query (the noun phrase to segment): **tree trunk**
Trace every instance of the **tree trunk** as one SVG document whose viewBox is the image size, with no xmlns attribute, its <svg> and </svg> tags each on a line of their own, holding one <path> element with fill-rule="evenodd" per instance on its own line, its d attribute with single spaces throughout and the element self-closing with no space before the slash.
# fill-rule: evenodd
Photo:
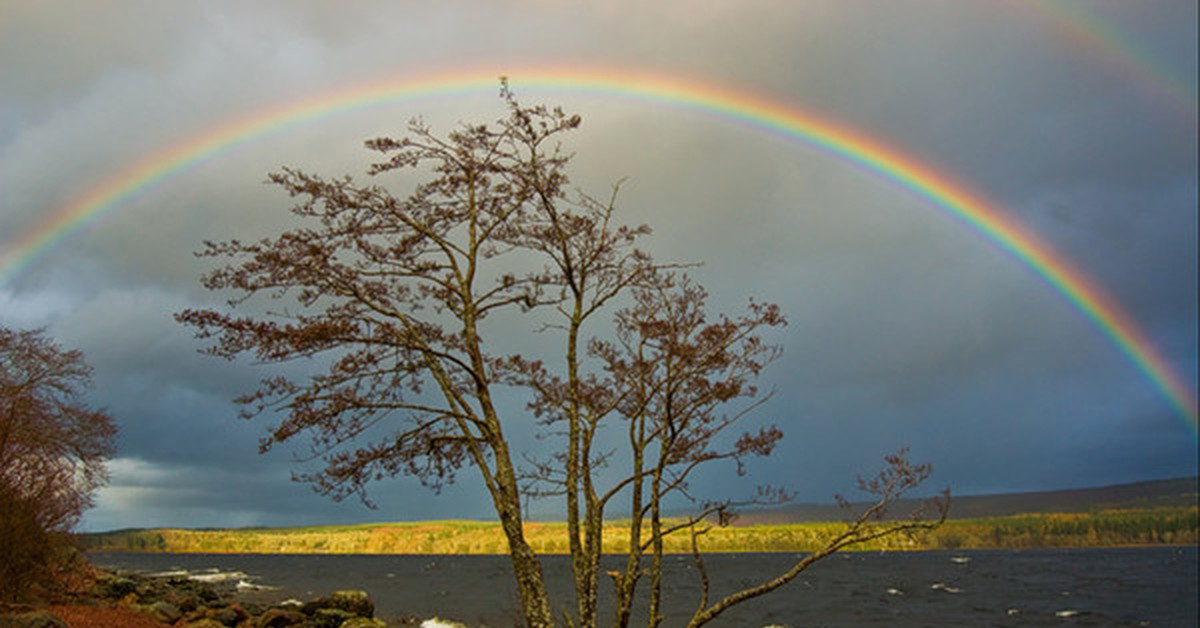
<svg viewBox="0 0 1200 628">
<path fill-rule="evenodd" d="M 552 610 L 547 592 L 545 588 L 542 567 L 536 555 L 525 541 L 522 534 L 515 537 L 509 534 L 509 551 L 527 625 L 531 628 L 552 628 L 553 624 Z"/>
<path fill-rule="evenodd" d="M 546 590 L 542 566 L 538 557 L 524 538 L 523 522 L 514 477 L 507 457 L 497 454 L 497 474 L 498 492 L 493 495 L 498 515 L 509 546 L 509 552 L 527 626 L 531 628 L 553 628 L 553 617 L 549 596 Z"/>
<path fill-rule="evenodd" d="M 647 628 L 656 628 L 664 618 L 661 611 L 662 570 L 663 544 L 661 513 L 661 498 L 662 465 L 661 460 L 652 477 L 650 502 L 651 510 L 652 557 L 649 612 L 647 620 Z"/>
</svg>

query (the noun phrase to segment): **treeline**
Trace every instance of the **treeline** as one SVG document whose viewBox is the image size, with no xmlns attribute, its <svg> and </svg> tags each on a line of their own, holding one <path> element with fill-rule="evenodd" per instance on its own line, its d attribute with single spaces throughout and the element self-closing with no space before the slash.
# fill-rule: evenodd
<svg viewBox="0 0 1200 628">
<path fill-rule="evenodd" d="M 998 548 L 1012 549 L 1042 547 L 1086 547 L 1165 544 L 1174 545 L 1196 545 L 1200 539 L 1198 532 L 1200 517 L 1197 507 L 1179 508 L 1112 510 L 1093 513 L 1043 514 L 956 520 L 947 521 L 942 527 L 930 533 L 927 540 L 934 549 L 975 549 Z"/>
<path fill-rule="evenodd" d="M 154 529 L 119 531 L 81 535 L 86 546 L 92 551 L 208 553 L 350 553 L 373 554 L 502 554 L 507 550 L 498 523 L 470 521 L 423 522 L 299 528 L 211 530 Z M 889 537 L 856 547 L 861 550 L 1006 549 L 1045 547 L 1090 547 L 1157 544 L 1194 545 L 1200 542 L 1200 509 L 1181 508 L 1133 509 L 1064 514 L 1035 514 L 947 521 L 941 528 L 918 535 Z M 826 539 L 844 529 L 841 523 L 822 522 L 772 525 L 714 527 L 701 538 L 701 549 L 706 552 L 804 552 L 819 548 Z M 567 536 L 565 523 L 528 523 L 527 538 L 536 551 L 543 554 L 567 553 Z M 605 544 L 609 551 L 622 552 L 628 547 L 627 531 L 616 522 L 606 529 Z M 690 540 L 685 532 L 667 538 L 666 551 L 673 553 L 690 552 Z"/>
</svg>

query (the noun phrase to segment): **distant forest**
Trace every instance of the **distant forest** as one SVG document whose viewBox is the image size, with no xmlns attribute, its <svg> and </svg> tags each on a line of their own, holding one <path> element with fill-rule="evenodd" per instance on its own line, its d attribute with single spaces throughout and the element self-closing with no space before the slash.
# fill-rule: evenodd
<svg viewBox="0 0 1200 628">
<path fill-rule="evenodd" d="M 1157 544 L 1192 545 L 1200 544 L 1200 509 L 1197 505 L 1196 478 L 1189 478 L 1092 489 L 956 498 L 951 509 L 1002 514 L 952 518 L 936 530 L 911 536 L 892 536 L 855 548 L 861 550 L 999 549 L 1047 547 L 1090 547 Z M 430 521 L 294 528 L 214 530 L 151 529 L 84 534 L 81 539 L 89 550 L 103 552 L 324 553 L 437 554 L 505 554 L 504 537 L 497 523 L 472 521 Z M 747 513 L 735 526 L 715 527 L 702 537 L 702 552 L 806 552 L 820 547 L 824 540 L 843 529 L 832 513 L 842 514 L 842 510 L 828 505 L 809 511 L 804 506 Z M 543 554 L 567 553 L 567 531 L 564 523 L 536 522 L 527 524 L 527 536 L 534 550 Z M 628 544 L 628 530 L 615 521 L 605 529 L 605 550 L 624 553 Z M 680 534 L 667 538 L 666 551 L 682 554 L 690 551 L 688 535 Z M 822 520 L 796 521 L 802 512 L 810 516 L 815 512 L 829 518 Z M 1013 514 L 1004 510 L 1027 509 Z"/>
<path fill-rule="evenodd" d="M 949 510 L 949 519 L 969 519 L 1040 513 L 1086 513 L 1106 510 L 1149 509 L 1197 506 L 1200 502 L 1200 477 L 1187 477 L 1080 489 L 983 495 L 954 496 Z M 844 520 L 846 511 L 834 504 L 809 504 L 805 503 L 743 512 L 736 524 L 743 525 L 776 524 Z M 913 500 L 900 500 L 892 511 L 903 515 L 918 504 Z"/>
<path fill-rule="evenodd" d="M 299 528 L 212 530 L 157 529 L 117 531 L 82 535 L 89 551 L 110 552 L 412 554 L 505 554 L 504 537 L 497 523 L 469 521 L 434 521 Z M 1092 547 L 1159 544 L 1194 545 L 1200 541 L 1200 511 L 1194 507 L 1113 510 L 1088 513 L 1047 513 L 988 518 L 950 520 L 934 531 L 911 536 L 894 536 L 857 546 L 856 550 L 985 549 L 1052 547 Z M 703 536 L 701 548 L 703 552 L 805 552 L 821 547 L 824 540 L 841 531 L 843 524 L 832 522 L 715 527 Z M 567 531 L 564 523 L 529 523 L 525 531 L 534 550 L 542 554 L 567 553 Z M 605 530 L 606 551 L 625 552 L 628 531 L 615 522 Z M 688 534 L 677 534 L 665 540 L 667 553 L 690 553 Z"/>
</svg>

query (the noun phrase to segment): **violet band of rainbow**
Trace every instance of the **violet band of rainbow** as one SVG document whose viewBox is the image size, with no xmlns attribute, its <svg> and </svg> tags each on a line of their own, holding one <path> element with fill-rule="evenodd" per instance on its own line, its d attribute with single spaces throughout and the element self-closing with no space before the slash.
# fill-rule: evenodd
<svg viewBox="0 0 1200 628">
<path fill-rule="evenodd" d="M 1029 268 L 1105 335 L 1160 392 L 1195 435 L 1198 423 L 1197 397 L 1131 316 L 1082 272 L 1002 210 L 957 182 L 878 140 L 786 103 L 743 90 L 667 75 L 639 73 L 621 69 L 518 67 L 507 72 L 518 93 L 539 92 L 600 95 L 695 111 L 791 139 L 894 183 L 970 228 Z M 151 154 L 49 212 L 46 218 L 0 250 L 0 284 L 10 280 L 40 256 L 85 226 L 116 210 L 125 200 L 181 174 L 200 163 L 286 129 L 312 121 L 357 110 L 498 89 L 496 72 L 469 70 L 423 76 L 406 76 L 346 87 L 267 109 L 217 126 Z"/>
</svg>

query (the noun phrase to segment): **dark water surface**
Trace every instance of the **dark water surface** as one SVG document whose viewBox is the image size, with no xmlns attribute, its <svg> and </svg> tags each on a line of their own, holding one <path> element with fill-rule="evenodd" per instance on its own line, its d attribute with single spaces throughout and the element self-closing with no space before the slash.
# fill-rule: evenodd
<svg viewBox="0 0 1200 628">
<path fill-rule="evenodd" d="M 737 606 L 708 625 L 727 628 L 781 625 L 795 628 L 875 626 L 1137 626 L 1186 627 L 1198 625 L 1198 553 L 1196 547 L 846 553 L 826 558 L 774 593 Z M 97 554 L 92 559 L 100 566 L 140 572 L 184 571 L 279 589 L 254 595 L 307 598 L 339 589 L 364 589 L 371 594 L 383 619 L 443 617 L 476 627 L 507 628 L 520 625 L 519 607 L 507 556 Z M 719 554 L 706 557 L 714 598 L 784 570 L 798 554 Z M 664 589 L 666 628 L 684 625 L 698 599 L 700 587 L 690 556 L 671 556 Z M 559 608 L 573 603 L 567 557 L 544 557 L 547 580 Z M 602 602 L 612 597 L 608 581 L 602 583 Z M 608 625 L 611 610 L 604 610 L 599 625 Z"/>
</svg>

